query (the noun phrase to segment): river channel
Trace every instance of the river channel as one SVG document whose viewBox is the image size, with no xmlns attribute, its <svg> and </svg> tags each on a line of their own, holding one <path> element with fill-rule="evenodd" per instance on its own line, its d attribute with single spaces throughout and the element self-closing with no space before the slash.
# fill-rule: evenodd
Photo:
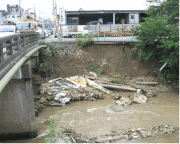
<svg viewBox="0 0 180 144">
<path fill-rule="evenodd" d="M 60 131 L 64 129 L 59 126 L 67 128 L 71 128 L 77 132 L 90 138 L 96 137 L 100 141 L 104 139 L 102 135 L 108 134 L 114 131 L 119 132 L 124 130 L 133 129 L 144 128 L 150 132 L 152 127 L 161 125 L 163 124 L 168 125 L 172 125 L 175 127 L 179 127 L 179 95 L 175 93 L 158 93 L 157 97 L 152 97 L 147 100 L 156 102 L 155 104 L 149 103 L 142 104 L 138 104 L 134 103 L 126 108 L 124 108 L 122 112 L 116 112 L 120 110 L 111 95 L 107 95 L 105 99 L 94 101 L 79 101 L 73 102 L 62 107 L 46 107 L 39 115 L 36 119 L 38 132 L 38 137 L 33 139 L 25 140 L 14 141 L 14 142 L 39 143 L 45 143 L 44 138 L 48 135 L 48 131 L 46 126 L 49 125 L 48 118 L 54 117 L 56 122 L 58 126 L 57 130 Z M 164 134 L 159 136 L 148 138 L 138 139 L 131 141 L 124 141 L 127 142 L 136 142 L 151 143 L 153 142 L 160 143 L 179 142 L 179 131 L 174 132 L 176 133 L 170 134 Z M 122 92 L 123 96 L 127 97 L 130 95 L 132 99 L 135 92 Z"/>
</svg>

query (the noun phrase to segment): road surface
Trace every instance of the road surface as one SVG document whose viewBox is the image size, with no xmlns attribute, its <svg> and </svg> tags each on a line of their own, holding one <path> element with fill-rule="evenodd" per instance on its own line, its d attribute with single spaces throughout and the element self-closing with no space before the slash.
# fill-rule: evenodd
<svg viewBox="0 0 180 144">
<path fill-rule="evenodd" d="M 105 37 L 105 40 L 104 37 L 99 37 L 99 40 L 96 39 L 98 38 L 94 37 L 94 41 L 138 41 L 136 38 L 138 36 L 133 36 L 133 39 L 132 36 L 125 36 L 123 37 Z M 59 41 L 59 38 L 54 38 L 54 35 L 51 36 L 45 39 L 45 42 Z M 76 39 L 74 38 L 61 38 L 62 43 L 63 42 L 68 41 L 76 41 Z"/>
</svg>

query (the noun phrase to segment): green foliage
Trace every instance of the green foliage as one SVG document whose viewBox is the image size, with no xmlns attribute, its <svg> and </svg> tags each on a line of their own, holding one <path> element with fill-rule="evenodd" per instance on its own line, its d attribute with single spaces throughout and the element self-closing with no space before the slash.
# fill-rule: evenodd
<svg viewBox="0 0 180 144">
<path fill-rule="evenodd" d="M 43 65 L 45 66 L 43 67 L 45 71 L 49 71 L 50 69 L 50 62 L 47 62 Z"/>
<path fill-rule="evenodd" d="M 133 58 L 137 57 L 138 53 L 138 50 L 135 50 L 131 49 L 130 52 L 130 56 Z"/>
<path fill-rule="evenodd" d="M 102 73 L 98 68 L 96 65 L 92 67 L 91 70 L 96 73 L 101 74 Z"/>
<path fill-rule="evenodd" d="M 179 25 L 178 21 L 179 15 L 179 1 L 177 0 L 166 0 L 159 6 L 151 6 L 146 13 L 149 17 L 145 18 L 145 22 L 141 23 L 140 26 L 137 27 L 133 30 L 135 30 L 135 34 L 139 37 L 136 38 L 141 41 L 140 43 L 136 43 L 135 46 L 140 48 L 146 53 L 140 58 L 144 61 L 150 60 L 155 60 L 158 62 L 159 66 L 161 66 L 166 62 L 168 63 L 166 67 L 166 68 L 163 69 L 164 73 L 164 75 L 168 75 L 169 73 L 172 75 L 171 79 L 178 79 L 179 63 Z"/>
<path fill-rule="evenodd" d="M 38 44 L 40 45 L 44 45 L 45 44 L 44 40 L 40 39 L 42 40 L 39 40 Z"/>
<path fill-rule="evenodd" d="M 122 53 L 124 52 L 120 51 L 120 55 L 124 54 Z"/>
<path fill-rule="evenodd" d="M 94 39 L 93 41 L 93 34 L 91 33 L 87 34 L 89 35 L 82 36 L 84 35 L 79 35 L 75 37 L 77 41 L 77 43 L 80 49 L 81 48 L 82 48 L 93 43 Z"/>
<path fill-rule="evenodd" d="M 163 82 L 164 82 L 164 78 L 162 77 L 160 77 L 160 81 Z"/>
<path fill-rule="evenodd" d="M 56 56 L 57 50 L 53 49 L 52 48 L 52 52 L 53 56 Z"/>
<path fill-rule="evenodd" d="M 57 126 L 57 124 L 55 124 L 55 118 L 50 118 L 49 121 L 50 121 L 50 125 L 48 126 L 47 127 L 48 131 L 49 130 L 51 136 L 49 137 L 45 137 L 45 142 L 48 143 L 56 143 L 57 139 L 58 138 L 62 136 L 62 131 L 57 134 L 56 133 L 55 129 Z"/>
<path fill-rule="evenodd" d="M 101 77 L 105 77 L 115 83 L 119 83 L 122 82 L 118 79 L 109 77 L 110 76 L 105 75 L 101 75 Z"/>
</svg>

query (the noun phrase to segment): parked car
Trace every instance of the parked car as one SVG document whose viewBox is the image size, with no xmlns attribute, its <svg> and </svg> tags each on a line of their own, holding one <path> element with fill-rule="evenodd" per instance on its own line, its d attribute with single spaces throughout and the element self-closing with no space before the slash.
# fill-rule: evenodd
<svg viewBox="0 0 180 144">
<path fill-rule="evenodd" d="M 48 29 L 48 30 L 51 34 L 52 36 L 53 34 L 53 30 L 52 29 Z"/>
<path fill-rule="evenodd" d="M 44 29 L 46 36 L 47 37 L 48 37 L 52 34 L 47 30 L 49 29 Z"/>
<path fill-rule="evenodd" d="M 15 34 L 19 33 L 19 32 L 16 26 L 14 25 L 3 25 L 1 26 L 0 27 L 0 37 L 3 37 Z M 3 48 L 3 52 L 7 51 L 6 50 L 6 48 L 7 47 Z M 7 43 L 3 42 L 2 45 L 3 43 L 3 45 Z M 6 58 L 7 55 L 8 54 L 4 55 Z M 13 39 L 12 40 L 13 42 Z"/>
<path fill-rule="evenodd" d="M 0 37 L 10 36 L 9 35 L 20 33 L 19 32 L 16 26 L 14 25 L 4 25 L 0 26 Z"/>
<path fill-rule="evenodd" d="M 90 21 L 92 22 L 88 22 L 87 25 L 101 25 L 103 23 L 99 21 Z"/>
<path fill-rule="evenodd" d="M 39 26 L 36 32 L 39 34 L 39 37 L 45 39 L 46 37 L 44 29 L 43 29 L 40 27 Z"/>
</svg>

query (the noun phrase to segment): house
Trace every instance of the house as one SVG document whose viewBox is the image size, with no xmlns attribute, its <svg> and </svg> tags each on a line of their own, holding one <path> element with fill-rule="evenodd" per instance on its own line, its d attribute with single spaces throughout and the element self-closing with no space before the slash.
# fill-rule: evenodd
<svg viewBox="0 0 180 144">
<path fill-rule="evenodd" d="M 113 25 L 116 24 L 138 24 L 143 21 L 144 18 L 148 16 L 144 13 L 146 13 L 146 10 L 94 10 L 86 11 L 82 9 L 78 11 L 66 11 L 66 16 L 65 16 L 67 26 L 68 25 L 87 25 L 87 23 L 95 21 L 98 21 L 104 25 L 109 24 Z"/>
<path fill-rule="evenodd" d="M 4 16 L 4 22 L 7 24 L 14 24 L 20 21 L 20 20 L 23 15 L 22 13 L 24 12 L 24 9 L 23 9 L 17 5 L 11 5 L 7 4 L 7 10 L 6 14 L 2 15 Z"/>
</svg>

